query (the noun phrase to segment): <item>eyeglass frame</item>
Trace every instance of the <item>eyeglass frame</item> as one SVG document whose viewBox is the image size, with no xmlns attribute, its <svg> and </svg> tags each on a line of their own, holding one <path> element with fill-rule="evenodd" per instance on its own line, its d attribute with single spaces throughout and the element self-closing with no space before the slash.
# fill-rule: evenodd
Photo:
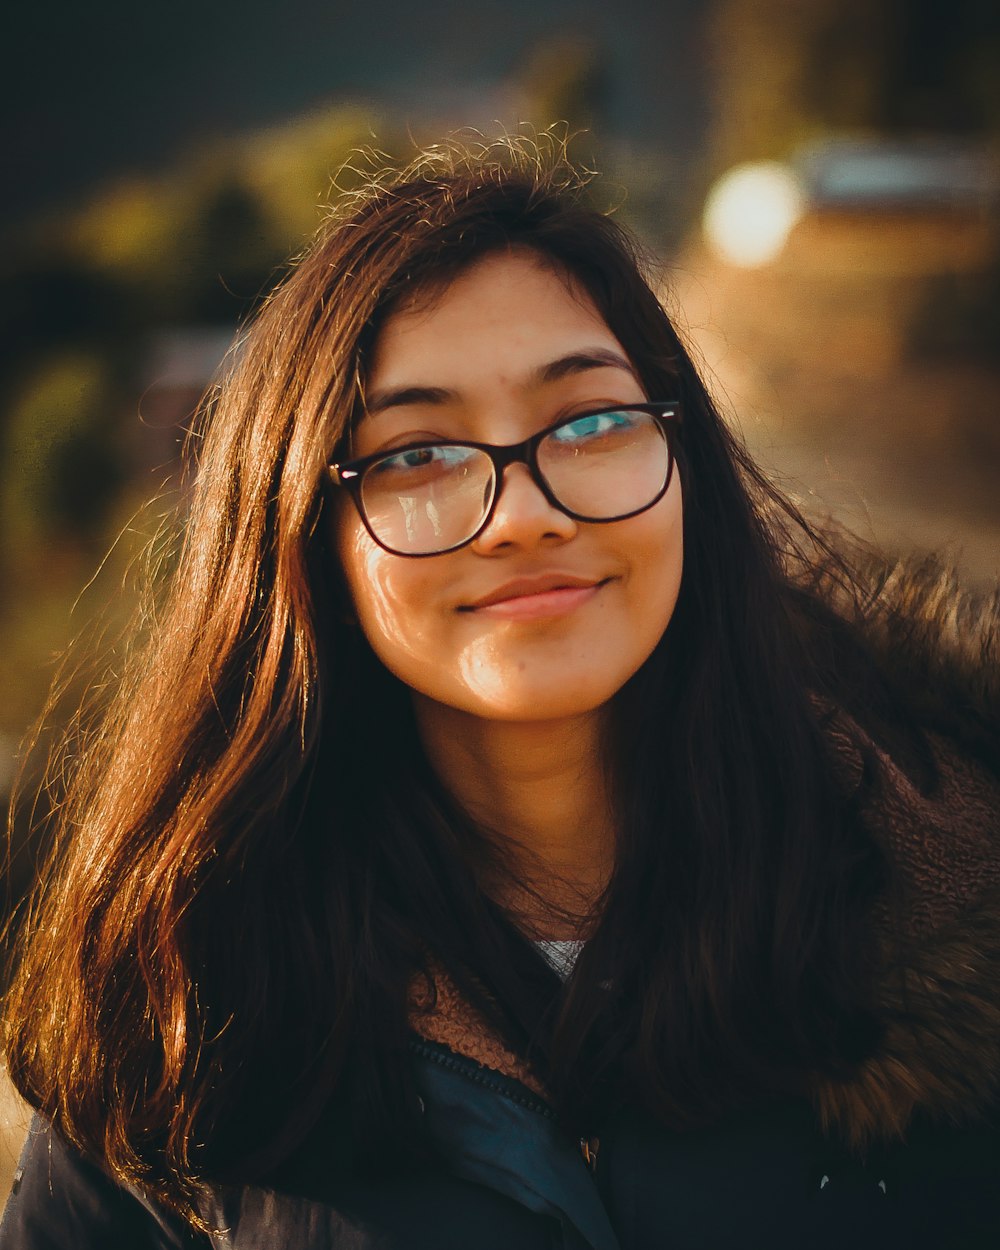
<svg viewBox="0 0 1000 1250">
<path fill-rule="evenodd" d="M 605 524 L 629 519 L 650 509 L 664 497 L 671 483 L 677 458 L 674 445 L 675 432 L 682 420 L 680 401 L 623 403 L 577 413 L 545 427 L 519 443 L 504 445 L 457 439 L 427 439 L 401 445 L 348 461 L 330 463 L 327 467 L 330 484 L 346 489 L 365 528 L 374 542 L 387 553 L 409 559 L 418 559 L 451 553 L 473 543 L 490 524 L 503 490 L 503 473 L 510 464 L 521 463 L 526 466 L 533 482 L 551 506 L 576 521 L 589 524 Z M 473 534 L 452 546 L 429 552 L 403 552 L 389 546 L 376 535 L 367 517 L 361 496 L 361 489 L 365 473 L 372 464 L 399 454 L 434 447 L 462 447 L 485 453 L 492 462 L 495 479 L 494 495 L 482 521 Z M 545 480 L 537 461 L 537 448 L 546 437 L 562 427 L 579 420 L 624 411 L 643 412 L 659 421 L 667 452 L 667 469 L 663 485 L 650 501 L 631 511 L 610 517 L 590 517 L 572 510 L 561 503 Z"/>
</svg>

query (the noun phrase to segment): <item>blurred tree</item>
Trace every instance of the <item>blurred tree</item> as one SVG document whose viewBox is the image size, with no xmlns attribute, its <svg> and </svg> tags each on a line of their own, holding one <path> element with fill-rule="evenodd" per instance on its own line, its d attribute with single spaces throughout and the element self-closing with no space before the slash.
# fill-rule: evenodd
<svg viewBox="0 0 1000 1250">
<path fill-rule="evenodd" d="M 12 258 L 0 272 L 0 392 L 0 432 L 12 416 L 8 410 L 11 397 L 32 391 L 53 356 L 80 351 L 106 362 L 119 376 L 137 373 L 146 341 L 156 327 L 210 323 L 235 325 L 266 291 L 284 258 L 318 222 L 317 200 L 328 188 L 333 171 L 370 135 L 370 118 L 356 107 L 337 107 L 229 146 L 213 145 L 195 153 L 163 176 L 115 183 L 85 205 L 72 204 L 55 219 L 33 223 L 7 252 Z"/>
<path fill-rule="evenodd" d="M 15 739 L 40 705 L 51 676 L 50 658 L 67 644 L 70 606 L 102 554 L 139 503 L 161 483 L 130 482 L 127 474 L 150 460 L 134 453 L 150 346 L 164 332 L 216 323 L 221 340 L 264 294 L 281 262 L 319 222 L 319 205 L 337 168 L 371 137 L 371 117 L 357 106 L 338 105 L 235 142 L 203 146 L 160 175 L 115 181 L 85 203 L 67 203 L 58 216 L 34 221 L 9 243 L 0 276 L 0 565 L 6 590 L 0 605 L 0 752 L 4 733 Z M 116 611 L 127 612 L 129 594 L 111 589 Z M 158 429 L 159 447 L 177 445 Z M 183 423 L 186 409 L 168 418 Z"/>
<path fill-rule="evenodd" d="M 4 441 L 0 490 L 8 549 L 25 553 L 58 537 L 75 540 L 92 534 L 103 519 L 122 480 L 123 468 L 114 429 L 122 388 L 101 358 L 75 351 L 48 360 L 24 385 L 9 411 Z"/>
<path fill-rule="evenodd" d="M 1000 7 L 992 0 L 809 0 L 719 0 L 713 24 L 713 73 L 716 83 L 716 129 L 712 159 L 716 171 L 745 160 L 783 158 L 797 143 L 834 130 L 866 130 L 892 134 L 938 132 L 966 135 L 1000 135 Z"/>
<path fill-rule="evenodd" d="M 197 322 L 234 322 L 241 312 L 261 295 L 264 283 L 271 271 L 284 257 L 259 194 L 240 179 L 229 176 L 217 180 L 198 199 L 191 214 L 190 227 L 184 238 L 186 254 L 183 258 L 189 282 L 182 304 L 185 320 Z"/>
<path fill-rule="evenodd" d="M 585 163 L 593 163 L 607 109 L 608 75 L 603 50 L 596 41 L 584 35 L 570 32 L 559 32 L 533 44 L 516 74 L 516 86 L 525 120 L 541 129 L 559 122 L 567 124 L 570 154 Z"/>
<path fill-rule="evenodd" d="M 21 254 L 6 272 L 0 272 L 0 386 L 9 394 L 24 374 L 32 370 L 35 359 L 56 349 L 73 346 L 95 346 L 130 335 L 137 310 L 128 288 L 114 277 L 62 248 Z"/>
</svg>

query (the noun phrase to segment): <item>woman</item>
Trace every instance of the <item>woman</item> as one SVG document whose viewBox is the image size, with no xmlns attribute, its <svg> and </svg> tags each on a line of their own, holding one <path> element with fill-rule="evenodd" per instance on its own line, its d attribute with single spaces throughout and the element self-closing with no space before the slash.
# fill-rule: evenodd
<svg viewBox="0 0 1000 1250">
<path fill-rule="evenodd" d="M 970 619 L 954 600 L 950 651 L 934 632 L 941 588 L 850 565 L 769 485 L 726 430 L 620 228 L 585 205 L 572 169 L 558 156 L 512 141 L 484 150 L 438 149 L 348 197 L 245 336 L 232 374 L 213 399 L 182 549 L 164 609 L 70 781 L 56 854 L 26 928 L 8 1010 L 7 1056 L 16 1085 L 39 1112 L 0 1235 L 0 1246 L 536 1247 L 765 1246 L 995 1244 L 1000 1228 L 999 810 L 995 671 L 971 663 Z"/>
</svg>

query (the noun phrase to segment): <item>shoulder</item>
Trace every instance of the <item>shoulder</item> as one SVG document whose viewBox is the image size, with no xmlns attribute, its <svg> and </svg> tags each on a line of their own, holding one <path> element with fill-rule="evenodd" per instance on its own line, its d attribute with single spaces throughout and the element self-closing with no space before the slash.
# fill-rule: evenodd
<svg viewBox="0 0 1000 1250">
<path fill-rule="evenodd" d="M 878 911 L 880 958 L 878 997 L 884 1032 L 881 1044 L 851 1080 L 824 1082 L 816 1097 L 822 1119 L 859 1143 L 876 1136 L 902 1134 L 917 1111 L 942 1121 L 963 1122 L 987 1114 L 1000 1103 L 1000 592 L 963 592 L 953 573 L 930 561 L 891 566 L 871 564 L 853 622 L 871 657 L 899 700 L 907 726 L 921 742 L 920 758 L 915 762 L 859 723 L 864 717 L 837 707 L 827 719 L 828 736 L 839 774 L 854 794 L 859 815 L 885 852 L 891 879 Z"/>
<path fill-rule="evenodd" d="M 1 1250 L 37 1250 L 58 1246 L 72 1246 L 76 1250 L 105 1250 L 112 1246 L 127 1246 L 132 1250 L 198 1250 L 209 1245 L 178 1217 L 117 1183 L 99 1166 L 68 1145 L 40 1116 L 35 1117 L 24 1147 L 0 1228 Z"/>
<path fill-rule="evenodd" d="M 904 1137 L 918 1112 L 937 1124 L 973 1124 L 1000 1113 L 1000 888 L 996 883 L 996 857 L 986 865 L 992 882 L 984 886 L 982 873 L 956 872 L 952 861 L 961 858 L 951 837 L 930 830 L 920 848 L 928 879 L 916 893 L 917 905 L 897 921 L 887 906 L 880 916 L 876 1006 L 882 1034 L 874 1050 L 847 1079 L 824 1079 L 813 1093 L 821 1122 L 858 1148 L 878 1138 Z M 914 872 L 912 849 L 896 858 L 906 871 Z M 974 878 L 980 888 L 969 888 Z"/>
<path fill-rule="evenodd" d="M 1000 586 L 971 593 L 961 587 L 954 572 L 932 559 L 888 564 L 871 557 L 859 569 L 854 599 L 846 611 L 842 602 L 833 604 L 853 626 L 890 697 L 899 734 L 880 735 L 878 724 L 865 723 L 867 709 L 855 698 L 851 707 L 834 705 L 827 722 L 829 741 L 840 775 L 857 794 L 864 820 L 886 851 L 909 910 L 908 926 L 914 934 L 943 926 L 1000 889 Z"/>
<path fill-rule="evenodd" d="M 880 1046 L 849 1080 L 823 1082 L 815 1096 L 822 1121 L 858 1145 L 876 1137 L 902 1135 L 916 1112 L 950 1123 L 974 1120 L 1000 1105 L 1000 588 L 964 591 L 953 571 L 932 560 L 886 564 L 872 557 L 863 563 L 849 603 L 837 586 L 822 596 L 849 625 L 890 694 L 905 733 L 883 736 L 860 700 L 819 700 L 836 775 L 856 806 L 857 814 L 885 853 L 890 879 L 876 913 L 879 944 L 878 1006 L 884 1029 Z"/>
<path fill-rule="evenodd" d="M 892 562 L 835 534 L 828 537 L 831 554 L 839 543 L 847 551 L 843 557 L 832 554 L 793 581 L 794 593 L 801 596 L 805 634 L 815 659 L 814 701 L 838 788 L 855 802 L 860 816 L 885 852 L 898 885 L 909 897 L 910 920 L 916 931 L 936 927 L 1000 886 L 1000 584 L 971 591 L 962 587 L 954 570 L 932 557 Z"/>
<path fill-rule="evenodd" d="M 852 627 L 882 677 L 904 701 L 909 715 L 927 731 L 938 734 L 1000 776 L 1000 583 L 972 588 L 963 586 L 956 570 L 934 557 L 888 561 L 869 551 L 848 555 L 849 584 L 828 569 L 811 574 L 812 592 Z"/>
</svg>

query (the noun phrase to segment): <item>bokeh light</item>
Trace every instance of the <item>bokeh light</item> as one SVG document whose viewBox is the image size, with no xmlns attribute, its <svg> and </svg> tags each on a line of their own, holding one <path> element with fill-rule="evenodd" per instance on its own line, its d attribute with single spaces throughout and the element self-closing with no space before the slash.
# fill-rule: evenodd
<svg viewBox="0 0 1000 1250">
<path fill-rule="evenodd" d="M 790 232 L 805 211 L 806 199 L 799 182 L 791 170 L 778 162 L 766 161 L 739 165 L 730 170 L 718 180 L 707 197 L 703 217 L 703 229 L 709 244 L 718 255 L 735 265 L 751 268 L 769 263 L 779 255 Z"/>
</svg>

